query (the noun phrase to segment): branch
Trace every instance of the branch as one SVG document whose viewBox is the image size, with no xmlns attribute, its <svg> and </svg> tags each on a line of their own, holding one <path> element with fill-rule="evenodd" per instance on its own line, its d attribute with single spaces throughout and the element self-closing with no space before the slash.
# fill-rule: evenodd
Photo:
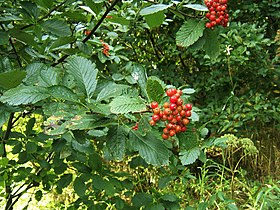
<svg viewBox="0 0 280 210">
<path fill-rule="evenodd" d="M 101 18 L 97 23 L 95 26 L 91 31 L 82 41 L 84 43 L 86 43 L 96 31 L 102 23 L 108 14 L 120 0 L 115 0 L 111 5 L 105 12 Z M 69 57 L 69 55 L 65 55 L 61 57 L 61 58 L 51 65 L 52 66 L 54 67 L 55 66 L 61 63 L 68 57 Z"/>
<path fill-rule="evenodd" d="M 11 37 L 9 37 L 9 42 L 11 45 L 16 56 L 17 61 L 20 67 L 22 68 L 22 64 L 21 63 L 20 58 L 16 50 Z M 3 31 L 6 31 L 3 25 L 1 23 L 1 29 L 2 27 Z"/>
<path fill-rule="evenodd" d="M 87 36 L 82 42 L 84 43 L 90 39 L 91 37 L 99 27 L 104 20 L 108 14 L 120 0 L 115 0 L 111 5 L 106 11 L 98 22 L 95 26 Z"/>
<path fill-rule="evenodd" d="M 11 114 L 10 112 L 10 116 L 8 122 L 7 129 L 4 136 L 2 140 L 3 148 L 4 148 L 3 157 L 6 157 L 7 155 L 5 145 L 5 141 L 8 140 L 10 135 L 13 123 L 14 113 L 13 111 Z"/>
</svg>

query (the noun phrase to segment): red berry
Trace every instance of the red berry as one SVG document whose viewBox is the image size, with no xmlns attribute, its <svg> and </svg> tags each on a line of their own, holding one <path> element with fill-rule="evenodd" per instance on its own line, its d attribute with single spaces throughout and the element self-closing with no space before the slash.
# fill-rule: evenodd
<svg viewBox="0 0 280 210">
<path fill-rule="evenodd" d="M 170 97 L 170 102 L 175 104 L 177 102 L 178 98 L 174 95 Z"/>
<path fill-rule="evenodd" d="M 172 112 L 170 108 L 165 108 L 163 112 L 163 114 L 168 115 L 170 115 Z"/>
<path fill-rule="evenodd" d="M 163 105 L 164 108 L 169 108 L 170 104 L 167 102 L 166 101 Z"/>
<path fill-rule="evenodd" d="M 187 130 L 186 126 L 182 126 L 184 127 L 181 127 L 181 132 L 185 132 Z"/>
<path fill-rule="evenodd" d="M 181 91 L 183 90 L 177 90 L 177 93 L 181 96 L 183 92 Z"/>
<path fill-rule="evenodd" d="M 176 134 L 175 130 L 171 130 L 170 129 L 169 134 L 171 137 L 175 135 Z"/>
<path fill-rule="evenodd" d="M 162 138 L 166 140 L 167 139 L 170 137 L 168 135 L 163 133 L 162 136 Z"/>
<path fill-rule="evenodd" d="M 171 129 L 173 128 L 173 124 L 169 123 L 166 125 L 166 128 L 170 130 Z"/>
<path fill-rule="evenodd" d="M 210 14 L 212 15 L 216 15 L 216 11 L 211 11 Z M 209 17 L 210 17 L 210 16 L 209 15 Z"/>
<path fill-rule="evenodd" d="M 176 89 L 172 89 L 172 93 L 174 96 L 177 92 L 177 90 Z"/>
<path fill-rule="evenodd" d="M 176 120 L 179 121 L 181 121 L 182 117 L 183 116 L 178 115 L 177 117 L 176 115 Z"/>
<path fill-rule="evenodd" d="M 168 115 L 163 114 L 162 118 L 161 119 L 162 121 L 166 121 L 168 117 L 166 116 Z"/>
<path fill-rule="evenodd" d="M 158 107 L 158 103 L 154 101 L 154 102 L 151 103 L 151 108 L 154 109 Z"/>
<path fill-rule="evenodd" d="M 173 119 L 173 115 L 169 115 L 167 118 L 168 121 L 172 121 Z"/>
<path fill-rule="evenodd" d="M 156 122 L 154 120 L 150 120 L 149 124 L 152 126 L 156 125 Z"/>
<path fill-rule="evenodd" d="M 179 106 L 183 104 L 183 99 L 182 98 L 178 98 L 177 103 L 178 107 Z"/>
<path fill-rule="evenodd" d="M 184 108 L 182 106 L 178 106 L 177 109 L 178 113 L 179 112 Z"/>
<path fill-rule="evenodd" d="M 89 35 L 91 31 L 90 30 L 86 30 L 84 31 L 85 35 Z"/>
<path fill-rule="evenodd" d="M 169 122 L 174 125 L 178 122 L 177 121 L 176 118 L 174 118 Z"/>
<path fill-rule="evenodd" d="M 161 110 L 159 109 L 161 108 L 157 107 L 153 109 L 153 113 L 155 114 L 159 114 Z"/>
<path fill-rule="evenodd" d="M 171 103 L 170 106 L 170 110 L 175 110 L 177 107 L 178 106 L 174 103 Z"/>
<path fill-rule="evenodd" d="M 160 120 L 160 116 L 156 114 L 155 113 L 152 117 L 152 121 L 153 120 L 156 122 Z"/>
<path fill-rule="evenodd" d="M 180 131 L 182 130 L 181 126 L 177 125 L 175 128 L 176 133 L 182 132 Z"/>
<path fill-rule="evenodd" d="M 211 23 L 207 22 L 209 23 L 206 23 L 206 28 L 211 28 L 212 27 Z"/>
<path fill-rule="evenodd" d="M 216 17 L 215 15 L 210 15 L 209 20 L 213 21 L 217 18 Z"/>
<path fill-rule="evenodd" d="M 185 107 L 187 110 L 192 110 L 192 104 L 186 104 Z"/>
<path fill-rule="evenodd" d="M 188 110 L 186 112 L 186 117 L 190 117 L 191 116 L 191 112 L 192 111 Z"/>
<path fill-rule="evenodd" d="M 188 118 L 184 118 L 182 121 L 183 124 L 185 125 L 189 124 L 189 119 Z"/>
<path fill-rule="evenodd" d="M 217 18 L 216 21 L 217 24 L 220 24 L 221 23 L 221 19 L 219 18 Z"/>
<path fill-rule="evenodd" d="M 166 92 L 167 96 L 171 97 L 172 96 L 175 94 L 174 91 L 174 89 L 168 89 Z"/>
<path fill-rule="evenodd" d="M 184 110 L 183 109 L 180 113 L 180 116 L 184 117 L 186 115 L 186 111 Z"/>
<path fill-rule="evenodd" d="M 178 115 L 178 110 L 177 109 L 173 111 L 172 114 L 174 116 Z"/>
<path fill-rule="evenodd" d="M 163 131 L 163 133 L 168 134 L 169 133 L 169 129 L 168 128 L 164 128 Z"/>
<path fill-rule="evenodd" d="M 216 21 L 211 21 L 211 25 L 213 28 L 216 24 Z"/>
</svg>

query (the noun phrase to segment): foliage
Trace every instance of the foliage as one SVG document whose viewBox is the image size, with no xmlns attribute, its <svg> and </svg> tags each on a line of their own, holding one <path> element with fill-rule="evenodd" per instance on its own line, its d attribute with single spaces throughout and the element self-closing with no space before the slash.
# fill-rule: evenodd
<svg viewBox="0 0 280 210">
<path fill-rule="evenodd" d="M 247 145 L 244 155 L 256 148 L 248 135 L 242 135 L 241 130 L 251 131 L 255 125 L 275 125 L 272 131 L 278 131 L 279 125 L 279 59 L 276 33 L 279 28 L 278 2 L 263 1 L 259 4 L 235 1 L 229 2 L 231 22 L 228 28 L 216 27 L 214 31 L 205 27 L 205 5 L 194 1 L 176 1 L 162 0 L 157 3 L 153 1 L 115 1 L 29 0 L 25 1 L 0 1 L 0 50 L 0 156 L 0 191 L 6 209 L 12 209 L 23 195 L 33 190 L 37 201 L 43 199 L 45 192 L 63 193 L 70 188 L 74 194 L 66 207 L 70 209 L 104 209 L 108 208 L 125 209 L 143 208 L 148 209 L 178 209 L 182 207 L 204 209 L 218 204 L 223 208 L 236 209 L 237 203 L 220 189 L 213 191 L 209 202 L 203 199 L 204 184 L 210 184 L 211 180 L 208 176 L 207 149 L 229 143 L 224 157 L 234 157 L 236 147 Z M 162 105 L 167 99 L 164 91 L 172 86 L 182 90 L 184 102 L 194 102 L 191 123 L 187 131 L 167 141 L 163 140 L 160 133 L 165 124 L 161 121 L 154 129 L 148 124 L 151 114 L 150 102 L 155 101 Z M 192 189 L 196 189 L 198 182 L 200 191 L 199 203 L 190 203 L 189 207 L 183 205 L 182 194 L 167 190 L 169 182 L 183 179 L 185 184 L 192 176 L 186 171 L 186 165 L 195 170 L 196 164 L 203 164 L 201 179 L 193 184 Z M 135 170 L 158 170 L 158 186 L 139 189 L 132 171 L 121 172 L 114 167 L 115 161 L 122 161 Z M 265 188 L 256 200 L 255 207 L 266 206 L 273 208 L 275 204 L 270 200 L 279 189 L 276 184 L 273 190 Z M 232 176 L 231 187 L 239 173 L 239 164 L 226 165 L 225 161 L 221 164 L 217 163 L 219 170 L 216 175 L 224 180 L 220 172 L 228 171 Z M 245 138 L 233 137 L 236 141 L 223 142 L 223 138 L 208 139 L 210 129 L 216 137 L 226 133 L 234 133 Z M 136 124 L 138 129 L 132 129 Z"/>
</svg>

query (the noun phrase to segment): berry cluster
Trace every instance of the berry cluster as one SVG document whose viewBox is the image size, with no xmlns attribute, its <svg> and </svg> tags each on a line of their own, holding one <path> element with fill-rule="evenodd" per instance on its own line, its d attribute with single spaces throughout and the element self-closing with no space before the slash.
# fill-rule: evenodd
<svg viewBox="0 0 280 210">
<path fill-rule="evenodd" d="M 212 29 L 217 25 L 222 25 L 223 27 L 227 27 L 229 19 L 229 15 L 227 9 L 227 0 L 204 0 L 205 5 L 208 7 L 209 11 L 210 12 L 206 13 L 206 18 L 207 18 L 211 21 L 206 23 L 206 27 L 208 28 L 212 28 Z"/>
<path fill-rule="evenodd" d="M 110 56 L 109 51 L 109 45 L 106 43 L 102 41 L 102 45 L 103 47 L 102 52 L 105 56 L 109 57 Z"/>
<path fill-rule="evenodd" d="M 168 89 L 166 92 L 167 96 L 169 96 L 169 102 L 165 102 L 163 105 L 163 110 L 159 107 L 157 102 L 152 102 L 150 106 L 153 110 L 153 115 L 151 120 L 150 121 L 150 125 L 153 126 L 160 120 L 166 122 L 165 125 L 165 129 L 164 127 L 162 137 L 163 139 L 167 139 L 170 137 L 174 136 L 178 133 L 183 132 L 187 130 L 186 125 L 190 122 L 189 118 L 191 115 L 192 105 L 190 104 L 186 104 L 184 105 L 182 97 L 181 99 L 182 91 L 180 90 L 172 89 Z"/>
<path fill-rule="evenodd" d="M 138 130 L 139 123 L 138 122 L 131 128 L 134 130 Z"/>
</svg>

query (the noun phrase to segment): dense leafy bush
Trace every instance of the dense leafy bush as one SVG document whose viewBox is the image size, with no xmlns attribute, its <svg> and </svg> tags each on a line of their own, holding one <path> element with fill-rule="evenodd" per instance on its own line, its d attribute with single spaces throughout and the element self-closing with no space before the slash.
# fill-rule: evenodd
<svg viewBox="0 0 280 210">
<path fill-rule="evenodd" d="M 247 204 L 238 203 L 233 199 L 235 190 L 239 191 L 241 184 L 235 188 L 234 184 L 245 180 L 240 166 L 248 151 L 244 146 L 245 156 L 233 157 L 236 149 L 245 145 L 255 148 L 251 139 L 255 126 L 264 127 L 274 124 L 272 131 L 277 134 L 279 127 L 279 59 L 277 54 L 278 4 L 265 1 L 259 4 L 228 2 L 230 24 L 207 29 L 205 15 L 209 10 L 202 2 L 188 1 L 119 1 L 30 0 L 26 1 L 1 1 L 0 30 L 0 98 L 1 154 L 0 189 L 4 199 L 5 209 L 12 209 L 23 195 L 32 191 L 36 200 L 40 201 L 46 192 L 64 193 L 69 190 L 75 194 L 64 207 L 71 209 L 104 209 L 108 208 L 123 209 L 188 209 L 218 206 L 222 208 L 237 209 L 237 204 L 243 207 Z M 177 133 L 164 140 L 162 134 L 164 128 L 169 126 L 165 121 L 160 121 L 152 128 L 149 123 L 155 109 L 150 105 L 154 100 L 161 106 L 169 100 L 165 91 L 176 87 L 181 93 L 182 102 L 170 101 L 180 108 L 171 111 L 185 109 L 180 105 L 194 103 L 190 115 L 172 113 L 172 117 L 179 116 L 169 129 L 173 130 L 178 126 Z M 273 189 L 264 189 L 266 196 L 254 203 L 256 207 L 266 205 L 273 208 L 274 204 L 270 199 L 279 189 L 276 184 Z M 211 176 L 207 172 L 218 169 L 213 178 L 221 187 L 205 195 L 205 184 L 211 185 Z M 190 180 L 191 194 L 196 202 L 187 203 L 183 194 L 187 190 L 181 188 Z M 214 147 L 221 161 L 211 163 L 211 152 Z M 231 175 L 227 190 L 222 183 Z M 189 169 L 202 176 L 196 180 Z M 149 182 L 141 180 L 141 176 L 154 178 Z M 252 195 L 256 192 L 249 192 L 245 195 L 253 201 Z M 237 136 L 228 135 L 218 138 L 225 133 L 233 133 Z M 186 132 L 182 132 L 182 127 L 187 124 Z M 209 129 L 214 134 L 209 139 Z M 234 166 L 228 159 L 236 161 Z M 56 203 L 56 208 L 63 207 Z M 186 117 L 184 122 L 181 116 Z"/>
</svg>

